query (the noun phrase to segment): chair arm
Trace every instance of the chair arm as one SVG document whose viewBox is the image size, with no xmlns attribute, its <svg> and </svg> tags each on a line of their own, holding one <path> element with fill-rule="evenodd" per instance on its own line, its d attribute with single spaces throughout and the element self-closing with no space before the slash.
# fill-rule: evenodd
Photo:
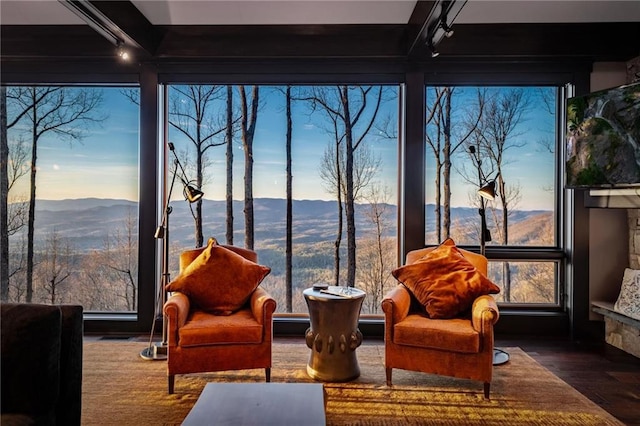
<svg viewBox="0 0 640 426">
<path fill-rule="evenodd" d="M 250 300 L 251 311 L 258 322 L 262 325 L 271 323 L 271 319 L 276 309 L 277 304 L 275 300 L 266 290 L 259 286 L 252 294 Z"/>
<path fill-rule="evenodd" d="M 474 301 L 472 309 L 472 324 L 474 329 L 482 334 L 486 333 L 488 327 L 492 327 L 499 320 L 499 311 L 496 303 L 493 297 L 489 295 L 484 295 L 479 297 Z"/>
<path fill-rule="evenodd" d="M 407 288 L 402 285 L 397 285 L 395 288 L 389 291 L 381 302 L 382 308 L 385 314 L 385 323 L 394 324 L 400 322 L 408 315 L 411 302 L 411 296 Z"/>
<path fill-rule="evenodd" d="M 178 331 L 186 322 L 190 309 L 190 303 L 189 299 L 185 294 L 178 292 L 174 292 L 170 298 L 168 299 L 163 308 L 164 315 L 166 315 L 168 327 L 167 334 L 168 346 L 178 346 Z"/>
</svg>

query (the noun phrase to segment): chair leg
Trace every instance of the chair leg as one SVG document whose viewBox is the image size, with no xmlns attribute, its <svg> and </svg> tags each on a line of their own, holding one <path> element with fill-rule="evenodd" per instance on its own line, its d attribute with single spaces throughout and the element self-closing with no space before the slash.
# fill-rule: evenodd
<svg viewBox="0 0 640 426">
<path fill-rule="evenodd" d="M 265 368 L 266 383 L 271 381 L 271 368 Z"/>
<path fill-rule="evenodd" d="M 485 382 L 484 385 L 484 395 L 485 399 L 490 399 L 489 394 L 490 396 L 490 382 Z"/>
<path fill-rule="evenodd" d="M 387 386 L 392 386 L 392 368 L 386 368 L 386 382 Z"/>
<path fill-rule="evenodd" d="M 174 392 L 175 375 L 168 375 L 168 394 L 173 394 Z"/>
</svg>

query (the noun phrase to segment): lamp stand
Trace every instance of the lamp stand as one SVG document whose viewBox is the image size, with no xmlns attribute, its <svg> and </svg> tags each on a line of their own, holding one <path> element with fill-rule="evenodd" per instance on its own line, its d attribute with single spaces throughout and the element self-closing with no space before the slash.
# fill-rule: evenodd
<svg viewBox="0 0 640 426">
<path fill-rule="evenodd" d="M 168 271 L 169 233 L 169 216 L 173 207 L 166 205 L 165 214 L 164 225 L 161 225 L 156 231 L 156 238 L 163 238 L 163 267 L 160 290 L 157 298 L 158 302 L 154 314 L 152 327 L 149 342 L 149 346 L 140 352 L 140 356 L 146 360 L 167 360 L 167 328 L 168 326 L 166 317 L 162 311 L 162 342 L 152 343 L 155 329 L 156 318 L 158 311 L 162 309 L 166 301 L 166 293 L 165 286 L 170 282 L 170 275 Z"/>
<path fill-rule="evenodd" d="M 149 342 L 149 346 L 140 352 L 140 357 L 146 360 L 167 360 L 167 343 L 168 325 L 166 317 L 162 311 L 164 305 L 166 301 L 166 292 L 165 287 L 170 283 L 169 262 L 169 217 L 172 211 L 170 204 L 171 197 L 175 181 L 178 164 L 176 160 L 172 179 L 165 207 L 162 223 L 157 229 L 154 238 L 163 240 L 163 258 L 161 284 L 157 298 L 157 305 L 154 313 Z M 162 341 L 157 343 L 152 344 L 155 328 L 156 318 L 159 310 L 162 314 Z"/>
<path fill-rule="evenodd" d="M 154 313 L 149 342 L 149 346 L 140 352 L 140 356 L 146 360 L 166 360 L 168 356 L 168 324 L 166 316 L 163 311 L 163 307 L 166 302 L 167 291 L 165 289 L 170 281 L 169 264 L 169 216 L 173 210 L 170 204 L 172 193 L 176 179 L 178 168 L 180 168 L 182 174 L 180 180 L 183 186 L 183 192 L 188 202 L 193 203 L 198 201 L 203 197 L 204 193 L 198 189 L 190 185 L 184 169 L 175 152 L 174 143 L 168 142 L 168 147 L 175 157 L 171 183 L 166 200 L 164 214 L 162 220 L 162 224 L 156 229 L 155 238 L 163 240 L 163 261 L 161 283 L 158 296 L 156 309 Z M 152 344 L 155 329 L 156 319 L 159 310 L 162 315 L 162 341 L 156 344 Z"/>
<path fill-rule="evenodd" d="M 491 240 L 490 234 L 486 224 L 486 214 L 484 197 L 480 196 L 481 205 L 479 210 L 479 214 L 481 218 L 480 241 L 480 252 L 484 257 L 486 254 L 486 242 Z M 495 348 L 493 350 L 493 365 L 501 365 L 509 361 L 510 357 L 509 353 L 501 349 Z"/>
</svg>

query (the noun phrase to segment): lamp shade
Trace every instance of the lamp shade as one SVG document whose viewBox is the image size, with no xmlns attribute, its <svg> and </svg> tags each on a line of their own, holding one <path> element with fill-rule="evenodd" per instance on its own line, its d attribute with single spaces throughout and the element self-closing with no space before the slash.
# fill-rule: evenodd
<svg viewBox="0 0 640 426">
<path fill-rule="evenodd" d="M 478 194 L 484 198 L 488 200 L 494 200 L 495 198 L 495 180 L 493 180 L 478 190 Z"/>
<path fill-rule="evenodd" d="M 184 189 L 184 193 L 187 200 L 191 203 L 193 203 L 199 200 L 203 197 L 204 193 L 198 189 L 197 189 L 190 185 L 185 185 Z"/>
</svg>

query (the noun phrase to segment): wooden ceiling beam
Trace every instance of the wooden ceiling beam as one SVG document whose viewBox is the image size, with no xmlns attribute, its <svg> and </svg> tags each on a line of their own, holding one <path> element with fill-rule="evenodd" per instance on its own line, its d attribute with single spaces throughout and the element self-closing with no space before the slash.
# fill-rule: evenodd
<svg viewBox="0 0 640 426">
<path fill-rule="evenodd" d="M 127 47 L 135 49 L 137 55 L 143 54 L 148 57 L 154 56 L 162 36 L 158 28 L 151 24 L 143 14 L 129 1 L 100 1 L 78 0 L 59 0 L 59 2 L 68 8 L 87 23 L 90 27 L 114 44 L 124 43 Z"/>
<path fill-rule="evenodd" d="M 514 24 L 457 24 L 454 37 L 443 39 L 438 48 L 441 54 L 438 58 L 431 58 L 423 43 L 411 56 L 407 55 L 407 31 L 404 25 L 243 26 L 169 26 L 157 28 L 164 36 L 152 56 L 138 58 L 136 62 L 209 61 L 221 59 L 291 59 L 295 60 L 316 59 L 328 60 L 332 58 L 351 59 L 369 59 L 416 62 L 442 62 L 449 59 L 475 61 L 547 60 L 553 58 L 561 60 L 610 61 L 627 61 L 637 56 L 640 51 L 640 23 Z M 0 57 L 2 61 L 37 60 L 61 61 L 91 59 L 107 60 L 114 57 L 113 45 L 86 25 L 54 26 L 3 25 L 0 29 Z"/>
</svg>

